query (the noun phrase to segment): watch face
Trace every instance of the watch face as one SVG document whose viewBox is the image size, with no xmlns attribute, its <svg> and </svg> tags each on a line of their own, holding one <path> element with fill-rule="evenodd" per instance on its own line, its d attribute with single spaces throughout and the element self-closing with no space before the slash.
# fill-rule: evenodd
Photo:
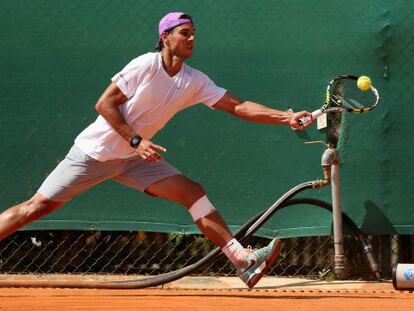
<svg viewBox="0 0 414 311">
<path fill-rule="evenodd" d="M 142 139 L 140 137 L 136 136 L 132 138 L 130 144 L 131 146 L 135 148 L 138 147 L 138 146 L 140 143 Z"/>
</svg>

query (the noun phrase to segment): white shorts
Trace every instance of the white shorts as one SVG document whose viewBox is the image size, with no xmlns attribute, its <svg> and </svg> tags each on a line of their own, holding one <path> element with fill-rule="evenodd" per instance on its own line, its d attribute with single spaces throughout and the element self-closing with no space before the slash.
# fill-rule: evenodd
<svg viewBox="0 0 414 311">
<path fill-rule="evenodd" d="M 144 192 L 147 187 L 156 182 L 175 175 L 182 174 L 174 167 L 163 160 L 153 163 L 147 162 L 138 156 L 133 158 L 107 161 L 103 162 L 96 160 L 82 152 L 78 147 L 73 146 L 65 158 L 49 175 L 38 190 L 39 193 L 51 200 L 58 202 L 66 202 L 85 191 L 99 184 L 108 179 L 112 179 L 120 183 L 140 191 Z"/>
</svg>

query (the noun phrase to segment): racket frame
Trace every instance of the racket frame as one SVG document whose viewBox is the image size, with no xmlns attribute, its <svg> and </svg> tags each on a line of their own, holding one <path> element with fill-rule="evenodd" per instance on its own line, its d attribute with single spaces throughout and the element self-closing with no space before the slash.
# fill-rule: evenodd
<svg viewBox="0 0 414 311">
<path fill-rule="evenodd" d="M 342 112 L 361 113 L 365 113 L 370 111 L 377 107 L 380 101 L 380 96 L 378 90 L 374 86 L 370 85 L 370 91 L 376 96 L 376 100 L 371 106 L 364 108 L 358 108 L 336 107 L 331 107 L 329 106 L 332 100 L 332 89 L 339 81 L 344 80 L 353 80 L 357 81 L 359 76 L 351 75 L 339 75 L 330 81 L 327 87 L 325 101 L 321 108 L 316 110 L 311 113 L 312 117 L 308 117 L 302 118 L 299 122 L 300 125 L 305 126 L 313 119 L 314 120 L 323 114 L 329 112 Z"/>
</svg>

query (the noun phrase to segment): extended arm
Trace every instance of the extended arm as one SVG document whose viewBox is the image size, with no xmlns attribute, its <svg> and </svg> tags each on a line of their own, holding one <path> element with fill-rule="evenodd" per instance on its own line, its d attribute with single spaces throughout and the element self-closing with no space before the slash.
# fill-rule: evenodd
<svg viewBox="0 0 414 311">
<path fill-rule="evenodd" d="M 214 105 L 214 108 L 227 112 L 242 119 L 252 122 L 268 124 L 287 125 L 296 130 L 304 129 L 304 126 L 299 126 L 298 120 L 311 114 L 305 111 L 294 113 L 291 111 L 283 111 L 275 109 L 250 101 L 240 101 L 236 96 L 228 92 Z M 310 122 L 307 126 L 311 125 Z"/>
</svg>

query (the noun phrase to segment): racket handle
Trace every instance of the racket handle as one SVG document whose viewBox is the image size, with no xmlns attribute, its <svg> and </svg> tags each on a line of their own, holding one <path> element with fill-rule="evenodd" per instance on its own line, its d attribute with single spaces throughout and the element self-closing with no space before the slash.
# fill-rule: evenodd
<svg viewBox="0 0 414 311">
<path fill-rule="evenodd" d="M 312 117 L 305 117 L 301 118 L 298 122 L 301 126 L 306 126 L 313 118 L 313 120 L 317 118 L 323 114 L 323 111 L 320 109 L 318 109 L 311 113 Z"/>
</svg>

